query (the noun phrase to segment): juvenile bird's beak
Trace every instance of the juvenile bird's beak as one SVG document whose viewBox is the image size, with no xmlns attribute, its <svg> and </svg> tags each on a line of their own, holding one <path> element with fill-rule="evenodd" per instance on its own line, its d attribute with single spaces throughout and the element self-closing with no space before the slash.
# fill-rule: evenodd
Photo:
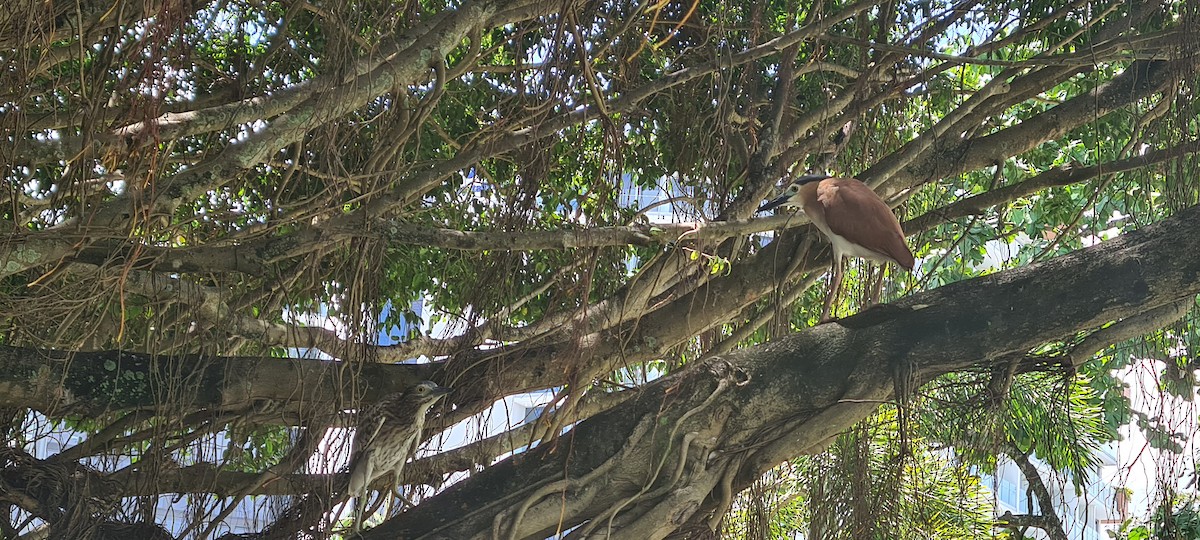
<svg viewBox="0 0 1200 540">
<path fill-rule="evenodd" d="M 757 212 L 764 212 L 780 206 L 788 202 L 792 195 L 788 194 L 785 194 L 781 196 L 766 202 L 758 208 Z"/>
<path fill-rule="evenodd" d="M 438 386 L 431 391 L 431 396 L 435 398 L 439 398 L 445 395 L 450 393 L 453 389 L 446 387 L 442 386 Z"/>
</svg>

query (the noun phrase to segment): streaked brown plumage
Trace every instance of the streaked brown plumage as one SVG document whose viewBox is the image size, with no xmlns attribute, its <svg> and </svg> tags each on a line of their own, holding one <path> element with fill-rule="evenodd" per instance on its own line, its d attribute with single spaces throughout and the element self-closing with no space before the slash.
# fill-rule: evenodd
<svg viewBox="0 0 1200 540">
<path fill-rule="evenodd" d="M 885 202 L 861 181 L 851 178 L 838 178 L 827 175 L 805 175 L 792 182 L 781 196 L 759 207 L 760 212 L 783 206 L 799 207 L 830 242 L 833 249 L 833 281 L 821 319 L 828 319 L 834 293 L 841 280 L 842 268 L 841 261 L 844 256 L 853 256 L 881 262 L 891 262 L 908 271 L 913 269 L 914 257 L 906 242 L 904 233 L 897 219 Z"/>
<path fill-rule="evenodd" d="M 451 391 L 430 381 L 423 381 L 406 392 L 389 395 L 373 406 L 360 412 L 358 424 L 352 444 L 349 484 L 347 494 L 354 497 L 364 498 L 371 483 L 378 478 L 391 474 L 393 486 L 402 481 L 403 467 L 421 440 L 421 433 L 427 412 L 442 397 Z M 359 512 L 366 502 L 361 499 L 356 507 L 354 519 L 356 530 L 360 522 Z"/>
</svg>

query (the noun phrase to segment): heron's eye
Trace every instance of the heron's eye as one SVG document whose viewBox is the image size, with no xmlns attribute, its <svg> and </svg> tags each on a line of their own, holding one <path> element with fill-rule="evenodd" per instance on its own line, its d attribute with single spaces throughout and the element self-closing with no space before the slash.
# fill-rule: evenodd
<svg viewBox="0 0 1200 540">
<path fill-rule="evenodd" d="M 792 194 L 796 193 L 798 191 L 798 187 L 796 185 L 792 185 L 788 187 L 788 192 Z"/>
</svg>

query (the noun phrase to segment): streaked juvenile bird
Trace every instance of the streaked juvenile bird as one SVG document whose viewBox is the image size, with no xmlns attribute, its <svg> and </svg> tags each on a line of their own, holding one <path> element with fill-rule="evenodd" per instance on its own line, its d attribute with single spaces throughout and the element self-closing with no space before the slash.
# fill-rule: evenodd
<svg viewBox="0 0 1200 540">
<path fill-rule="evenodd" d="M 762 212 L 782 206 L 799 207 L 830 242 L 833 250 L 832 263 L 833 275 L 821 319 L 828 320 L 833 300 L 842 278 L 842 258 L 847 255 L 882 262 L 891 262 L 908 271 L 914 268 L 914 256 L 906 243 L 904 233 L 897 219 L 885 202 L 866 185 L 855 178 L 841 178 L 823 174 L 801 176 L 791 183 L 780 196 L 763 204 L 758 211 Z"/>
<path fill-rule="evenodd" d="M 429 381 L 423 381 L 408 391 L 387 396 L 374 406 L 360 412 L 352 447 L 348 495 L 361 498 L 355 510 L 354 527 L 358 528 L 361 518 L 358 514 L 365 505 L 364 499 L 368 488 L 374 480 L 389 474 L 393 475 L 392 486 L 402 481 L 403 467 L 421 440 L 421 434 L 427 412 L 439 399 L 449 393 L 450 389 Z"/>
</svg>

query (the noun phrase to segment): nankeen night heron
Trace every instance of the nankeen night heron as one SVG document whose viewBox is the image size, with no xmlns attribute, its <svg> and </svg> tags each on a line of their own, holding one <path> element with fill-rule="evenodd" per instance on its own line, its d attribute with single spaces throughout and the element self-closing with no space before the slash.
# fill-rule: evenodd
<svg viewBox="0 0 1200 540">
<path fill-rule="evenodd" d="M 354 512 L 354 530 L 360 527 L 367 489 L 373 481 L 389 474 L 393 476 L 390 486 L 394 487 L 401 482 L 403 467 L 421 440 L 421 434 L 428 411 L 439 399 L 449 393 L 450 389 L 429 381 L 422 381 L 408 391 L 388 395 L 375 405 L 360 412 L 352 447 L 348 495 L 360 498 Z"/>
<path fill-rule="evenodd" d="M 906 242 L 904 233 L 897 219 L 885 202 L 869 187 L 857 179 L 834 177 L 822 174 L 801 176 L 787 186 L 783 194 L 761 206 L 759 212 L 766 211 L 781 206 L 799 207 L 832 244 L 832 275 L 829 293 L 823 309 L 822 320 L 828 320 L 833 300 L 842 278 L 842 257 L 851 256 L 882 262 L 891 262 L 908 271 L 913 269 L 914 257 Z"/>
</svg>

